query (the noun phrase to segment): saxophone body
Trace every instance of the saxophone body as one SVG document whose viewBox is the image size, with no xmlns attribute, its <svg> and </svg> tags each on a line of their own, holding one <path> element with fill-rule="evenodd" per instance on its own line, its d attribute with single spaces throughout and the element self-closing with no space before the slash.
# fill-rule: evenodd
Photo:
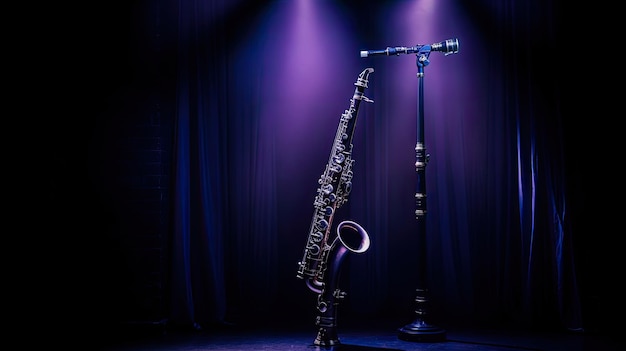
<svg viewBox="0 0 626 351">
<path fill-rule="evenodd" d="M 342 263 L 347 253 L 362 253 L 368 250 L 370 243 L 369 236 L 363 227 L 352 221 L 343 221 L 337 225 L 336 231 L 331 230 L 335 211 L 348 201 L 352 186 L 352 166 L 354 161 L 352 157 L 352 139 L 361 102 L 374 102 L 364 95 L 370 73 L 375 70 L 367 68 L 359 74 L 353 96 L 350 100 L 350 106 L 341 116 L 326 168 L 318 181 L 319 186 L 314 201 L 314 211 L 302 260 L 298 264 L 297 277 L 304 280 L 311 291 L 318 294 L 317 309 L 319 313 L 315 324 L 320 328 L 314 344 L 321 346 L 332 346 L 340 343 L 336 329 L 336 313 L 339 302 L 347 294 L 338 288 L 339 274 Z"/>
</svg>

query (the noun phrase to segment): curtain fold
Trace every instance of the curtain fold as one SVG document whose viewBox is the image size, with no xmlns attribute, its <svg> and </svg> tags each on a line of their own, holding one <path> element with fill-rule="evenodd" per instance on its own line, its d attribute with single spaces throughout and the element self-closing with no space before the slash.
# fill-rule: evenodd
<svg viewBox="0 0 626 351">
<path fill-rule="evenodd" d="M 425 75 L 426 147 L 429 153 L 427 233 L 417 233 L 414 213 L 416 81 L 414 59 L 406 56 L 363 60 L 357 57 L 358 49 L 397 44 L 399 34 L 383 27 L 372 29 L 363 23 L 376 23 L 377 14 L 386 14 L 403 1 L 363 6 L 334 5 L 323 1 L 302 9 L 299 2 L 268 1 L 255 4 L 210 0 L 179 0 L 178 4 L 177 39 L 176 111 L 173 149 L 170 284 L 170 318 L 174 323 L 198 327 L 214 323 L 257 323 L 265 320 L 313 319 L 315 298 L 294 275 L 304 248 L 317 179 L 322 172 L 340 114 L 347 108 L 357 74 L 368 65 L 374 67 L 367 94 L 375 103 L 361 107 L 354 140 L 354 187 L 348 204 L 341 208 L 340 216 L 358 221 L 370 233 L 372 244 L 368 252 L 350 257 L 342 273 L 342 285 L 350 293 L 340 309 L 341 316 L 396 318 L 400 327 L 412 318 L 417 268 L 416 235 L 427 235 L 428 284 L 432 294 L 432 318 L 443 325 L 458 323 L 554 327 L 580 330 L 583 325 L 572 234 L 563 135 L 557 76 L 539 75 L 542 58 L 535 48 L 555 43 L 550 20 L 555 15 L 551 2 L 485 1 L 470 5 L 443 2 L 439 10 L 460 18 L 447 30 L 411 40 L 436 41 L 450 35 L 460 37 L 460 53 L 447 57 L 433 52 Z M 316 61 L 290 60 L 284 56 L 323 51 L 300 25 L 317 11 L 335 33 L 345 33 L 346 41 L 338 34 L 333 45 L 347 52 L 330 52 L 331 56 L 348 57 L 335 63 L 330 56 Z M 311 44 L 300 49 L 282 44 L 288 39 Z M 333 24 L 328 14 L 339 17 Z"/>
</svg>

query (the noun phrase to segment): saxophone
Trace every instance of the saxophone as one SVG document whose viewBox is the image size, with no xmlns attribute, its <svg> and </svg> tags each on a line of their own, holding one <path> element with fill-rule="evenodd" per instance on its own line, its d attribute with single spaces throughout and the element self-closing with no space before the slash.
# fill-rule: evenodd
<svg viewBox="0 0 626 351">
<path fill-rule="evenodd" d="M 368 250 L 370 243 L 369 236 L 362 226 L 353 221 L 343 221 L 337 225 L 336 232 L 331 231 L 333 218 L 336 210 L 348 201 L 352 185 L 352 165 L 354 161 L 351 157 L 353 134 L 361 101 L 374 102 L 364 95 L 364 91 L 368 86 L 369 75 L 375 70 L 366 67 L 360 74 L 354 85 L 356 86 L 349 108 L 342 114 L 325 170 L 318 181 L 319 185 L 314 202 L 314 212 L 302 260 L 298 264 L 297 277 L 304 280 L 309 289 L 318 294 L 317 309 L 320 313 L 315 321 L 319 329 L 314 344 L 320 346 L 331 346 L 340 344 L 336 329 L 336 306 L 347 294 L 338 288 L 338 282 L 340 267 L 346 253 L 362 253 Z"/>
</svg>

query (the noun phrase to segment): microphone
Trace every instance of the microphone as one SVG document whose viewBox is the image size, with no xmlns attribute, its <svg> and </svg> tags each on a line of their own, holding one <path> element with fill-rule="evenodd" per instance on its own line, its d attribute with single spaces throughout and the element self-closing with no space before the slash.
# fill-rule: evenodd
<svg viewBox="0 0 626 351">
<path fill-rule="evenodd" d="M 365 57 L 381 55 L 389 56 L 394 55 L 407 54 L 418 53 L 422 47 L 427 45 L 421 45 L 417 45 L 412 47 L 388 47 L 383 50 L 365 50 L 360 52 L 360 56 L 364 58 Z M 452 54 L 457 53 L 459 48 L 459 43 L 457 38 L 452 39 L 448 39 L 439 43 L 435 43 L 430 45 L 431 49 L 430 51 L 436 51 L 443 52 L 445 56 Z"/>
</svg>

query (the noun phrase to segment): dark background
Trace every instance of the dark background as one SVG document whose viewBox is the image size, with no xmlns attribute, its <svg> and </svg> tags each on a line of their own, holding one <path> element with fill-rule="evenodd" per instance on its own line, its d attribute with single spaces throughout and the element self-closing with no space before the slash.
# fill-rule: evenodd
<svg viewBox="0 0 626 351">
<path fill-rule="evenodd" d="M 42 70 L 45 111 L 54 111 L 55 119 L 41 114 L 42 168 L 45 174 L 35 185 L 38 200 L 35 210 L 57 235 L 43 235 L 33 251 L 44 264 L 32 274 L 46 279 L 44 294 L 36 284 L 33 303 L 53 326 L 66 325 L 97 337 L 108 337 L 131 324 L 162 324 L 198 328 L 224 324 L 263 324 L 267 322 L 313 321 L 314 297 L 295 276 L 295 262 L 302 252 L 316 181 L 326 160 L 329 141 L 348 99 L 358 66 L 336 82 L 338 102 L 329 102 L 325 137 L 304 139 L 290 146 L 316 156 L 301 166 L 301 179 L 284 178 L 292 174 L 276 162 L 277 205 L 265 209 L 274 220 L 261 234 L 276 229 L 275 237 L 255 238 L 256 226 L 248 222 L 249 231 L 236 226 L 258 214 L 238 215 L 248 207 L 237 203 L 237 182 L 244 178 L 234 160 L 229 174 L 222 170 L 221 197 L 208 210 L 195 201 L 182 211 L 175 185 L 179 164 L 181 98 L 182 76 L 186 63 L 181 61 L 181 51 L 194 46 L 182 39 L 192 3 L 165 1 L 149 2 L 135 1 L 122 4 L 99 4 L 68 12 L 54 7 L 55 20 L 43 15 L 42 45 L 51 56 Z M 486 56 L 497 55 L 497 68 L 472 56 L 476 71 L 461 86 L 474 91 L 472 96 L 516 99 L 541 106 L 532 117 L 563 133 L 547 154 L 563 156 L 554 180 L 565 187 L 567 247 L 560 253 L 571 256 L 568 268 L 575 276 L 564 281 L 575 286 L 579 300 L 558 294 L 537 298 L 538 291 L 524 292 L 524 257 L 517 257 L 514 238 L 508 245 L 488 244 L 477 247 L 481 253 L 490 252 L 499 259 L 474 257 L 471 277 L 463 276 L 463 260 L 435 261 L 432 281 L 434 321 L 444 326 L 456 324 L 561 329 L 581 327 L 589 331 L 609 331 L 617 326 L 608 322 L 623 305 L 620 297 L 620 230 L 617 222 L 620 199 L 617 178 L 620 156 L 612 136 L 618 133 L 615 114 L 607 112 L 611 95 L 599 84 L 611 71 L 598 44 L 581 43 L 580 13 L 587 11 L 557 2 L 531 2 L 527 8 L 513 0 L 504 4 L 485 1 L 479 4 L 457 1 L 456 9 L 471 19 Z M 341 318 L 390 318 L 402 325 L 413 318 L 414 266 L 411 237 L 414 225 L 410 216 L 407 221 L 374 226 L 409 231 L 368 252 L 369 258 L 356 257 L 347 263 L 345 279 L 350 294 Z M 195 221 L 218 208 L 223 222 L 221 264 L 212 266 L 206 257 L 190 259 L 191 271 L 207 266 L 221 271 L 213 281 L 207 273 L 195 278 L 194 300 L 180 303 L 181 287 L 176 285 L 178 224 L 173 218 L 188 210 Z M 255 20 L 272 2 L 248 3 L 193 2 L 213 9 L 206 37 L 211 51 L 195 57 L 204 58 L 217 73 L 254 29 Z M 192 102 L 209 91 L 224 99 L 221 111 L 238 110 L 235 122 L 215 133 L 235 136 L 226 144 L 221 139 L 214 154 L 229 160 L 238 158 L 252 142 L 242 142 L 255 127 L 241 127 L 258 103 L 230 88 L 227 76 L 210 76 L 189 68 L 188 74 L 199 74 L 197 80 L 217 81 L 217 90 L 195 91 L 187 95 L 192 130 L 213 112 L 195 110 Z M 551 6 L 553 19 L 542 21 L 538 30 L 522 34 L 539 39 L 549 29 L 556 33 L 552 39 L 521 41 L 513 40 L 519 33 L 498 28 L 516 28 L 511 19 L 536 20 L 542 6 Z M 476 244 L 477 229 L 482 227 L 495 242 L 502 233 L 492 227 L 503 220 L 516 232 L 513 220 L 499 217 L 511 210 L 476 218 L 471 227 L 462 230 L 446 227 L 450 233 L 469 232 L 469 242 Z M 379 12 L 359 2 L 342 1 L 342 8 L 356 27 Z M 359 48 L 397 44 L 363 23 Z M 547 266 L 526 271 L 548 288 L 564 282 Z M 378 76 L 372 75 L 372 92 L 383 105 L 361 114 L 380 116 L 393 92 L 374 85 Z M 485 111 L 492 115 L 524 116 L 524 108 L 502 103 L 501 110 L 469 108 L 468 114 Z M 370 150 L 365 156 L 365 140 L 356 139 L 362 170 L 380 159 Z M 466 209 L 486 199 L 498 197 L 498 189 L 468 188 L 485 196 L 467 199 Z M 207 247 L 215 243 L 203 224 L 191 224 L 192 232 L 198 233 Z M 523 54 L 535 55 L 522 70 L 506 65 Z M 533 261 L 550 262 L 557 255 L 547 244 Z M 268 247 L 275 256 L 260 261 L 267 265 L 260 269 L 253 253 Z M 580 319 L 569 319 L 556 305 L 561 303 L 583 313 Z M 369 224 L 368 211 L 358 206 L 345 210 Z M 523 86 L 524 78 L 535 82 L 524 97 L 511 86 Z M 535 240 L 547 240 L 549 228 L 538 226 Z M 376 190 L 362 185 L 355 204 Z M 200 163 L 189 166 L 190 179 L 204 167 Z M 433 223 L 447 222 L 445 216 L 434 211 Z M 377 63 L 376 72 L 390 72 L 386 63 Z M 508 15 L 507 6 L 523 12 L 519 17 Z M 379 205 L 389 214 L 402 206 Z M 221 18 L 218 12 L 229 6 L 237 8 Z M 477 88 L 475 76 L 491 80 Z M 372 137 L 376 132 L 364 127 L 359 132 Z M 513 208 L 517 206 L 515 195 L 505 202 Z M 481 75 L 487 66 L 500 73 Z M 434 67 L 445 62 L 433 54 Z M 297 197 L 290 203 L 280 202 L 288 196 Z M 444 282 L 450 275 L 456 277 L 454 284 Z M 502 146 L 515 144 L 504 136 Z M 202 145 L 199 136 L 188 144 Z M 472 244 L 458 252 L 471 253 Z M 463 51 L 445 60 L 461 58 Z M 464 296 L 470 286 L 473 298 Z M 394 2 L 380 2 L 380 9 Z M 437 203 L 447 196 L 435 195 Z M 451 264 L 451 271 L 438 270 Z M 472 100 L 456 100 L 459 105 Z"/>
</svg>

